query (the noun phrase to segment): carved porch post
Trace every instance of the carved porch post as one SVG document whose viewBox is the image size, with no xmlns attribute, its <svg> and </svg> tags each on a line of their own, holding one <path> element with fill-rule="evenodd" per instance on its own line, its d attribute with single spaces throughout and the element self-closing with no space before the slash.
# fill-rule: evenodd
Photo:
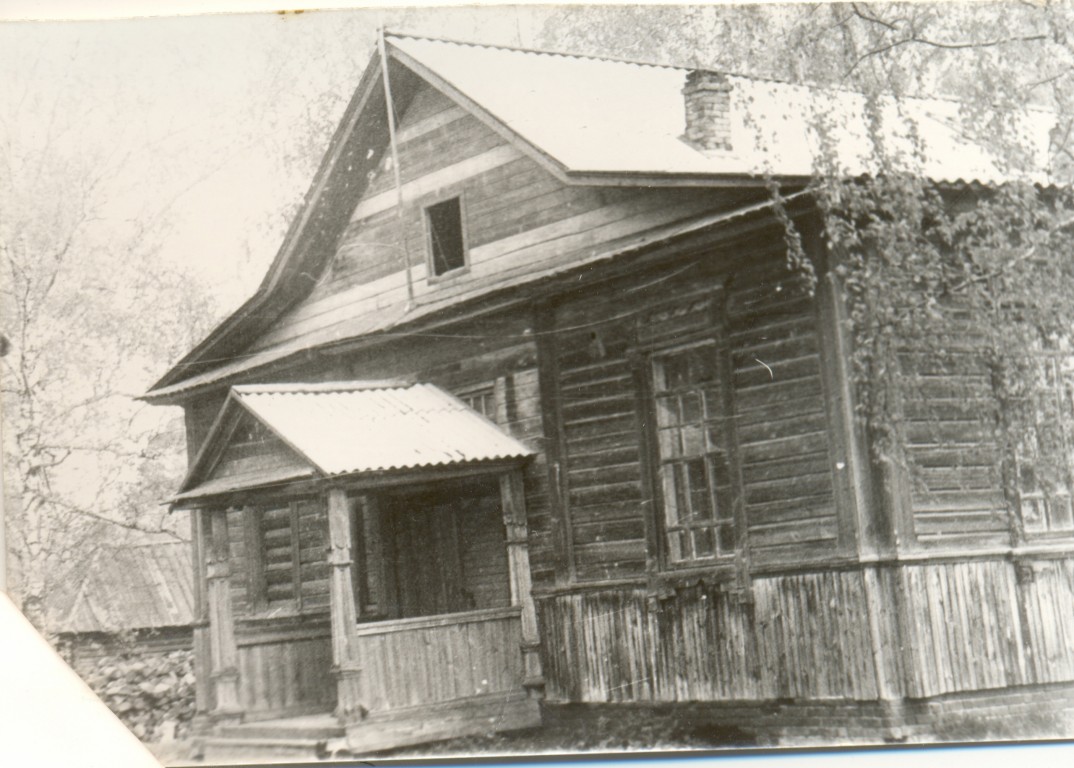
<svg viewBox="0 0 1074 768">
<path fill-rule="evenodd" d="M 522 471 L 513 470 L 501 476 L 500 481 L 501 502 L 505 527 L 510 581 L 511 604 L 521 606 L 521 627 L 524 676 L 523 684 L 534 696 L 543 693 L 544 682 L 539 653 L 540 643 L 535 606 L 532 595 L 532 585 L 528 546 L 528 533 Z"/>
<path fill-rule="evenodd" d="M 209 513 L 205 510 L 191 510 L 192 538 L 192 564 L 194 580 L 194 611 L 193 638 L 195 689 L 195 714 L 193 724 L 194 731 L 199 733 L 205 731 L 209 724 L 208 719 L 213 708 L 213 695 L 210 678 L 212 649 L 207 594 L 207 565 L 211 542 Z"/>
<path fill-rule="evenodd" d="M 207 560 L 207 594 L 211 656 L 211 676 L 215 697 L 215 702 L 212 714 L 214 720 L 241 720 L 242 714 L 238 688 L 239 678 L 237 663 L 237 652 L 230 592 L 230 575 L 227 518 L 227 510 L 220 509 L 202 513 L 210 517 L 211 539 Z"/>
<path fill-rule="evenodd" d="M 346 493 L 342 488 L 334 487 L 327 491 L 327 510 L 329 527 L 330 605 L 333 669 L 337 682 L 337 717 L 346 723 L 363 718 L 366 712 L 362 689 L 361 671 L 357 649 L 356 608 L 352 567 L 354 552 L 349 510 Z"/>
</svg>

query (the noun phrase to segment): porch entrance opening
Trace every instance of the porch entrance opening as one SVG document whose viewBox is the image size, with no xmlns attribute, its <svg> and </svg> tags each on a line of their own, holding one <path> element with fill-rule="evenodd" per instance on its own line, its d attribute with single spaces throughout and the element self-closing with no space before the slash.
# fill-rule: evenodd
<svg viewBox="0 0 1074 768">
<path fill-rule="evenodd" d="M 498 479 L 492 476 L 352 496 L 354 546 L 358 554 L 354 571 L 358 622 L 364 622 L 411 618 L 508 607 L 510 603 L 509 573 Z"/>
</svg>

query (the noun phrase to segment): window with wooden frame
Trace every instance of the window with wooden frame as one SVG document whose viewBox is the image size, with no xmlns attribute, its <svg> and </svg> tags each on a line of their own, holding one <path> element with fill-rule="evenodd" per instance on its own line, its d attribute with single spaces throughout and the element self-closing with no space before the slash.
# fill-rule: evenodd
<svg viewBox="0 0 1074 768">
<path fill-rule="evenodd" d="M 497 422 L 497 405 L 495 388 L 493 384 L 482 386 L 460 392 L 458 396 L 467 406 L 494 422 Z"/>
<path fill-rule="evenodd" d="M 733 554 L 736 539 L 732 482 L 732 434 L 730 404 L 729 362 L 726 351 L 712 340 L 658 352 L 651 357 L 652 397 L 655 405 L 658 494 L 662 512 L 661 525 L 669 566 L 715 561 Z"/>
<path fill-rule="evenodd" d="M 428 246 L 428 256 L 429 276 L 438 277 L 463 269 L 467 266 L 465 242 L 462 219 L 462 198 L 456 197 L 436 203 L 425 208 L 425 218 Z"/>
</svg>

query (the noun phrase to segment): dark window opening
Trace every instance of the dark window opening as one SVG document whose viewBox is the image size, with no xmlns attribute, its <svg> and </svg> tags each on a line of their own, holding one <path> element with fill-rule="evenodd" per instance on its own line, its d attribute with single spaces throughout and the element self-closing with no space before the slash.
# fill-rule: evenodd
<svg viewBox="0 0 1074 768">
<path fill-rule="evenodd" d="M 466 266 L 465 251 L 462 228 L 460 198 L 453 198 L 426 208 L 432 275 L 439 276 Z"/>
</svg>

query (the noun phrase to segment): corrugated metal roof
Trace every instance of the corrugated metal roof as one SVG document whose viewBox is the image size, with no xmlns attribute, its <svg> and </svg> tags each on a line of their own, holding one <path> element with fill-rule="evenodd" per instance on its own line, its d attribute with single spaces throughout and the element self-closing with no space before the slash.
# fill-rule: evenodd
<svg viewBox="0 0 1074 768">
<path fill-rule="evenodd" d="M 876 154 L 878 140 L 887 158 L 898 157 L 903 169 L 938 181 L 996 183 L 1018 178 L 1044 182 L 1049 164 L 1049 134 L 1056 116 L 1042 111 L 1028 111 L 1015 119 L 1017 144 L 1025 150 L 1027 163 L 1020 170 L 989 150 L 975 119 L 965 115 L 957 102 L 937 99 L 883 98 L 877 103 L 878 123 L 871 119 L 866 97 L 861 93 L 731 75 L 731 152 L 701 153 L 682 140 L 685 124 L 682 90 L 687 69 L 392 35 L 391 45 L 453 86 L 531 144 L 575 173 L 810 176 L 818 170 L 853 175 L 874 173 L 881 169 Z"/>
<path fill-rule="evenodd" d="M 433 385 L 357 381 L 332 383 L 234 386 L 223 408 L 225 415 L 240 406 L 271 430 L 285 445 L 279 449 L 291 451 L 310 466 L 304 472 L 289 468 L 282 476 L 271 473 L 214 477 L 209 457 L 219 454 L 217 440 L 227 439 L 229 419 L 220 416 L 174 502 L 271 485 L 305 477 L 382 472 L 527 458 L 534 452 L 458 399 Z"/>
<path fill-rule="evenodd" d="M 371 386 L 360 381 L 325 385 L 235 386 L 232 393 L 246 408 L 322 472 L 329 475 L 383 471 L 527 457 L 534 452 L 456 398 L 431 384 Z"/>
<path fill-rule="evenodd" d="M 83 633 L 188 626 L 195 618 L 191 546 L 188 541 L 103 549 L 95 555 L 76 590 L 72 601 L 55 626 L 58 632 Z"/>
</svg>

